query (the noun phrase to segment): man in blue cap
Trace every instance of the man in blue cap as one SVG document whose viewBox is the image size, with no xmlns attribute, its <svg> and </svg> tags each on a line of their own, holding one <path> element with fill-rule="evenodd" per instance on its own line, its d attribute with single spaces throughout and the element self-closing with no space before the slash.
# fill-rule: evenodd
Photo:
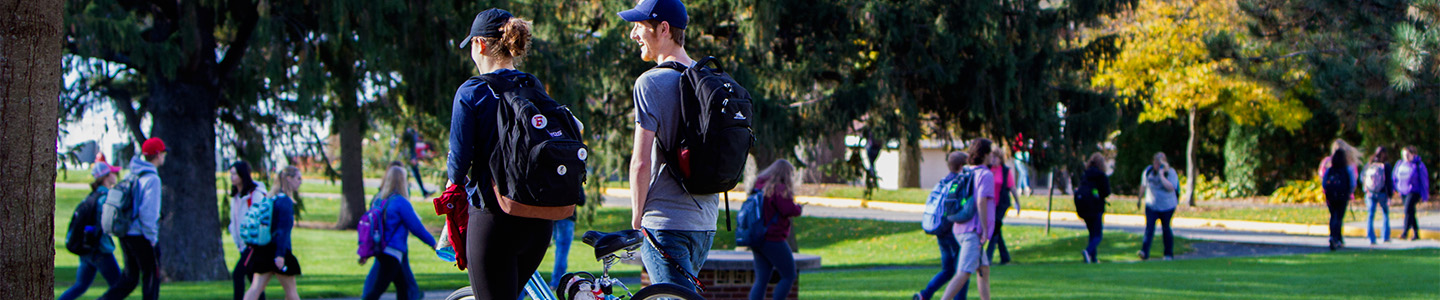
<svg viewBox="0 0 1440 300">
<path fill-rule="evenodd" d="M 663 173 L 677 171 L 667 170 L 664 155 L 657 155 L 656 143 L 672 145 L 677 144 L 676 131 L 680 127 L 681 73 L 674 69 L 661 67 L 649 70 L 637 78 L 634 88 L 637 126 L 632 154 L 630 178 L 633 203 L 632 228 L 644 230 L 657 244 L 647 243 L 641 248 L 641 257 L 653 283 L 671 283 L 695 290 L 697 283 L 692 280 L 706 260 L 716 231 L 719 198 L 717 194 L 690 194 L 671 176 Z M 629 37 L 640 45 L 642 60 L 658 63 L 675 62 L 691 67 L 695 64 L 684 48 L 684 30 L 688 22 L 685 6 L 680 0 L 640 0 L 635 8 L 617 13 L 625 20 L 634 23 Z"/>
</svg>

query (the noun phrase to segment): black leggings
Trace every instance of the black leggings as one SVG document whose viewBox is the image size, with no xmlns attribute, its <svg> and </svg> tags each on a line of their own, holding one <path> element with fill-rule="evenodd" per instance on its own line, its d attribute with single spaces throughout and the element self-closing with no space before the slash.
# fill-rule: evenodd
<svg viewBox="0 0 1440 300">
<path fill-rule="evenodd" d="M 234 292 L 234 299 L 243 299 L 247 290 L 246 286 L 248 281 L 251 280 L 253 273 L 244 264 L 246 258 L 252 249 L 248 247 L 243 252 L 242 250 L 232 272 L 232 277 Z M 258 298 L 262 300 L 266 299 L 263 293 Z"/>
<path fill-rule="evenodd" d="M 469 217 L 467 233 L 467 256 L 469 278 L 477 300 L 512 300 L 517 299 L 530 277 L 536 270 L 545 256 L 551 240 L 553 221 L 512 216 L 499 211 L 493 213 L 486 209 L 477 208 L 472 206 L 469 211 Z"/>
<path fill-rule="evenodd" d="M 1402 232 L 1401 238 L 1406 238 L 1408 233 L 1413 229 L 1414 230 L 1415 238 L 1419 238 L 1420 230 L 1418 226 L 1418 221 L 1416 215 L 1417 206 L 1421 200 L 1421 194 L 1417 193 L 1412 193 L 1404 196 L 1403 197 L 1405 207 L 1404 226 Z"/>
<path fill-rule="evenodd" d="M 1002 264 L 1007 263 L 1011 260 L 1010 254 L 1006 246 L 1003 233 L 1003 222 L 1006 215 L 1006 212 L 1011 205 L 1011 200 L 1007 192 L 1002 192 L 1001 200 L 998 204 L 995 212 L 996 216 L 993 231 L 993 235 L 989 241 L 986 251 L 988 258 L 995 263 L 994 257 L 995 251 L 998 249 L 1000 253 L 1000 258 L 998 262 Z"/>
<path fill-rule="evenodd" d="M 158 261 L 160 254 L 159 249 L 151 245 L 149 240 L 142 236 L 128 236 L 120 238 L 120 245 L 124 253 L 125 266 L 123 279 L 119 282 L 114 284 L 100 299 L 122 299 L 128 297 L 133 292 L 137 285 L 143 282 L 142 291 L 144 300 L 158 300 L 161 280 L 158 273 L 159 265 Z"/>
<path fill-rule="evenodd" d="M 1348 207 L 1349 195 L 1327 195 L 1327 205 L 1330 215 L 1329 231 L 1330 229 L 1330 240 L 1332 244 L 1343 243 L 1343 228 L 1344 216 Z"/>
</svg>

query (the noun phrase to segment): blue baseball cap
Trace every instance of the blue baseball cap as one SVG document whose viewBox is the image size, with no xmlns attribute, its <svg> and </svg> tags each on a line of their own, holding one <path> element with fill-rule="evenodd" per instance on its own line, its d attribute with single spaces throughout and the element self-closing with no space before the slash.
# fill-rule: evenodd
<svg viewBox="0 0 1440 300">
<path fill-rule="evenodd" d="M 667 22 L 670 26 L 680 29 L 685 29 L 688 22 L 688 15 L 684 4 L 679 0 L 642 0 L 632 9 L 616 13 L 623 19 L 629 22 L 638 22 L 650 20 L 655 20 Z"/>
</svg>

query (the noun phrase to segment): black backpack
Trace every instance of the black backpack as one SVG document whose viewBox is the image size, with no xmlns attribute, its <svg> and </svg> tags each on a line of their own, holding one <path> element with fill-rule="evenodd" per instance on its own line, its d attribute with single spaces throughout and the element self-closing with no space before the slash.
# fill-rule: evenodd
<svg viewBox="0 0 1440 300">
<path fill-rule="evenodd" d="M 1336 165 L 1332 163 L 1332 166 L 1327 169 L 1322 179 L 1322 191 L 1326 194 L 1327 200 L 1345 201 L 1349 200 L 1348 196 L 1353 194 L 1353 187 L 1351 184 L 1352 181 L 1348 167 Z"/>
<path fill-rule="evenodd" d="M 92 253 L 101 248 L 101 239 L 108 238 L 99 224 L 100 200 L 106 197 L 108 193 L 92 193 L 76 207 L 69 224 L 65 242 L 65 246 L 68 251 L 77 255 L 84 255 Z"/>
<path fill-rule="evenodd" d="M 695 64 L 693 69 L 676 62 L 666 62 L 655 67 L 673 69 L 682 72 L 680 83 L 682 98 L 680 102 L 681 121 L 672 145 L 660 144 L 662 154 L 673 168 L 669 168 L 685 190 L 692 194 L 712 194 L 728 191 L 742 181 L 744 168 L 754 140 L 750 119 L 753 115 L 750 93 L 720 67 L 715 57 L 706 57 Z M 707 67 L 712 61 L 716 63 L 714 68 Z"/>
<path fill-rule="evenodd" d="M 580 141 L 580 131 L 573 115 L 568 109 L 549 97 L 540 81 L 532 75 L 522 74 L 508 78 L 492 74 L 479 76 L 502 98 L 497 110 L 498 141 L 490 159 L 490 169 L 499 194 L 521 204 L 544 207 L 558 207 L 583 204 L 585 200 L 583 188 L 587 173 L 586 162 L 589 152 L 588 147 Z"/>
</svg>

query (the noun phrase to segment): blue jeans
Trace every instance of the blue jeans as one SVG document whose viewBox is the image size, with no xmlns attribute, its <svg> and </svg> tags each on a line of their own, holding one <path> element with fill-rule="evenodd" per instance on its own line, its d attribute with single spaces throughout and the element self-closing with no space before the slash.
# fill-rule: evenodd
<svg viewBox="0 0 1440 300">
<path fill-rule="evenodd" d="M 924 299 L 932 299 L 935 292 L 943 289 L 945 284 L 954 276 L 957 268 L 957 258 L 960 247 L 955 237 L 948 229 L 949 225 L 944 225 L 947 229 L 942 232 L 937 232 L 936 237 L 941 256 L 941 269 L 920 293 Z M 962 291 L 962 296 L 966 293 Z"/>
<path fill-rule="evenodd" d="M 552 280 L 549 282 L 553 285 L 558 285 L 561 277 L 567 273 L 568 265 L 568 258 L 570 247 L 574 239 L 575 221 L 568 219 L 563 219 L 555 221 L 552 235 L 555 248 L 554 268 L 552 274 Z"/>
<path fill-rule="evenodd" d="M 1156 211 L 1147 207 L 1145 210 L 1146 216 L 1146 227 L 1144 237 L 1142 243 L 1142 251 L 1144 258 L 1148 258 L 1149 256 L 1154 234 L 1155 226 L 1158 220 L 1161 224 L 1164 249 L 1164 256 L 1169 257 L 1173 256 L 1173 233 L 1171 227 L 1171 223 L 1175 210 L 1163 211 Z"/>
<path fill-rule="evenodd" d="M 365 280 L 362 290 L 362 299 L 379 299 L 386 291 L 389 286 L 393 283 L 396 289 L 396 299 L 418 300 L 424 297 L 423 291 L 419 288 L 409 264 L 408 253 L 398 260 L 388 254 L 383 253 L 374 257 L 372 267 Z"/>
<path fill-rule="evenodd" d="M 86 292 L 92 283 L 97 272 L 104 278 L 108 285 L 114 285 L 122 280 L 119 266 L 117 261 L 112 253 L 91 253 L 91 254 L 79 256 L 79 264 L 76 275 L 76 282 L 59 297 L 60 300 L 67 300 L 76 299 Z"/>
<path fill-rule="evenodd" d="M 794 259 L 792 252 L 787 242 L 783 241 L 764 241 L 761 246 L 752 249 L 755 269 L 755 281 L 749 293 L 749 300 L 765 300 L 765 292 L 769 282 L 772 269 L 781 277 L 774 290 L 773 299 L 786 299 L 792 287 L 798 276 Z"/>
<path fill-rule="evenodd" d="M 1083 215 L 1081 217 L 1085 224 L 1089 235 L 1087 246 L 1084 251 L 1090 256 L 1092 260 L 1098 262 L 1098 247 L 1101 243 L 1103 239 L 1103 211 L 1102 213 L 1098 213 Z"/>
<path fill-rule="evenodd" d="M 1368 209 L 1367 236 L 1372 244 L 1376 242 L 1376 236 L 1374 226 L 1375 214 L 1377 206 L 1381 209 L 1382 213 L 1383 233 L 1383 240 L 1387 242 L 1390 241 L 1391 232 L 1390 223 L 1390 219 L 1388 211 L 1389 199 L 1386 194 L 1374 193 L 1367 193 L 1366 200 Z"/>
<path fill-rule="evenodd" d="M 690 290 L 696 290 L 696 284 L 690 280 L 691 276 L 697 276 L 705 261 L 712 245 L 715 231 L 705 231 L 655 230 L 643 227 L 658 241 L 659 251 L 648 240 L 641 248 L 641 258 L 646 270 L 650 276 L 652 283 L 673 283 Z M 660 251 L 671 257 L 667 260 Z"/>
</svg>

